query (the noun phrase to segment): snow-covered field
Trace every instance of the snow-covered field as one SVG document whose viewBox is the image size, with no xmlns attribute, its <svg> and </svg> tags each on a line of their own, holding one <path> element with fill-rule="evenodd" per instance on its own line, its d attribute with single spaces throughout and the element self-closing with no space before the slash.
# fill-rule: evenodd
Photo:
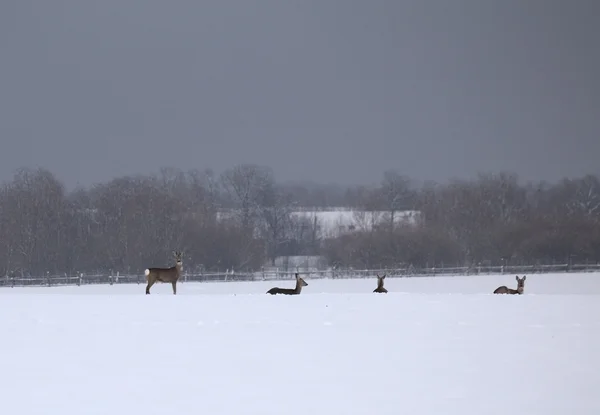
<svg viewBox="0 0 600 415">
<path fill-rule="evenodd" d="M 389 295 L 373 294 L 375 279 L 341 280 L 310 280 L 300 296 L 271 296 L 263 293 L 273 285 L 292 286 L 294 281 L 239 283 L 181 283 L 174 297 L 168 284 L 155 285 L 150 296 L 144 295 L 144 285 L 0 288 L 0 409 L 5 414 L 102 414 L 311 415 L 356 414 L 507 415 L 600 414 L 600 274 L 528 275 L 523 296 L 491 295 L 499 284 L 516 288 L 515 275 L 386 279 Z"/>
</svg>

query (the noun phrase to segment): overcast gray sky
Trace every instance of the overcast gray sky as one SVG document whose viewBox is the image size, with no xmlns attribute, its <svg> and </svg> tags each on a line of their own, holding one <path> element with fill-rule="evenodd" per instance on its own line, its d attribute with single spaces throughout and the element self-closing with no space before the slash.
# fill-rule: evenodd
<svg viewBox="0 0 600 415">
<path fill-rule="evenodd" d="M 47 167 L 69 186 L 108 180 L 118 175 L 156 172 L 161 166 L 222 170 L 244 161 L 273 167 L 279 180 L 304 179 L 326 182 L 365 183 L 380 181 L 383 169 L 395 168 L 415 178 L 443 181 L 452 177 L 469 177 L 480 171 L 512 170 L 525 179 L 554 179 L 600 172 L 600 59 L 598 20 L 600 1 L 489 0 L 388 0 L 204 0 L 169 1 L 147 0 L 5 0 L 0 3 L 0 180 L 9 179 L 18 166 Z"/>
</svg>

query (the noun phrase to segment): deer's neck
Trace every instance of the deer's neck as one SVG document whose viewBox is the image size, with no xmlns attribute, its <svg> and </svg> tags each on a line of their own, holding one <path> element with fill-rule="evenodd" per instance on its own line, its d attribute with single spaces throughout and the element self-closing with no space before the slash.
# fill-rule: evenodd
<svg viewBox="0 0 600 415">
<path fill-rule="evenodd" d="M 302 286 L 300 282 L 298 281 L 296 284 L 296 286 L 294 290 L 296 293 L 300 293 L 302 289 Z"/>
</svg>

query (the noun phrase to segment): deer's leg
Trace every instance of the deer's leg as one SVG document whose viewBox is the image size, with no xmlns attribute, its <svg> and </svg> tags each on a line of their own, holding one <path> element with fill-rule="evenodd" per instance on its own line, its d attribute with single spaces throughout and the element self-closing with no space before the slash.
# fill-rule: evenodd
<svg viewBox="0 0 600 415">
<path fill-rule="evenodd" d="M 176 286 L 177 282 L 175 281 L 172 282 L 173 294 L 176 295 Z"/>
<path fill-rule="evenodd" d="M 146 289 L 146 294 L 150 294 L 150 289 L 155 282 L 155 280 L 153 279 L 149 279 L 148 282 Z"/>
</svg>

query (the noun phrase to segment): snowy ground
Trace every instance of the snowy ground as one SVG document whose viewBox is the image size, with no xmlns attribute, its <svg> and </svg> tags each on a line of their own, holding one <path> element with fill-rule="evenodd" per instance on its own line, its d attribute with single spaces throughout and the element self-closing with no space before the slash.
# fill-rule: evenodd
<svg viewBox="0 0 600 415">
<path fill-rule="evenodd" d="M 180 283 L 176 297 L 167 284 L 153 286 L 151 297 L 144 295 L 144 285 L 0 288 L 0 409 L 7 414 L 102 414 L 311 415 L 356 414 L 507 415 L 600 414 L 600 274 L 528 275 L 523 296 L 502 296 L 489 294 L 500 284 L 516 288 L 515 275 L 387 279 L 388 295 L 372 294 L 376 279 L 346 280 L 310 280 L 300 296 L 270 296 L 263 293 L 273 285 L 291 286 L 293 281 L 241 283 Z"/>
</svg>

